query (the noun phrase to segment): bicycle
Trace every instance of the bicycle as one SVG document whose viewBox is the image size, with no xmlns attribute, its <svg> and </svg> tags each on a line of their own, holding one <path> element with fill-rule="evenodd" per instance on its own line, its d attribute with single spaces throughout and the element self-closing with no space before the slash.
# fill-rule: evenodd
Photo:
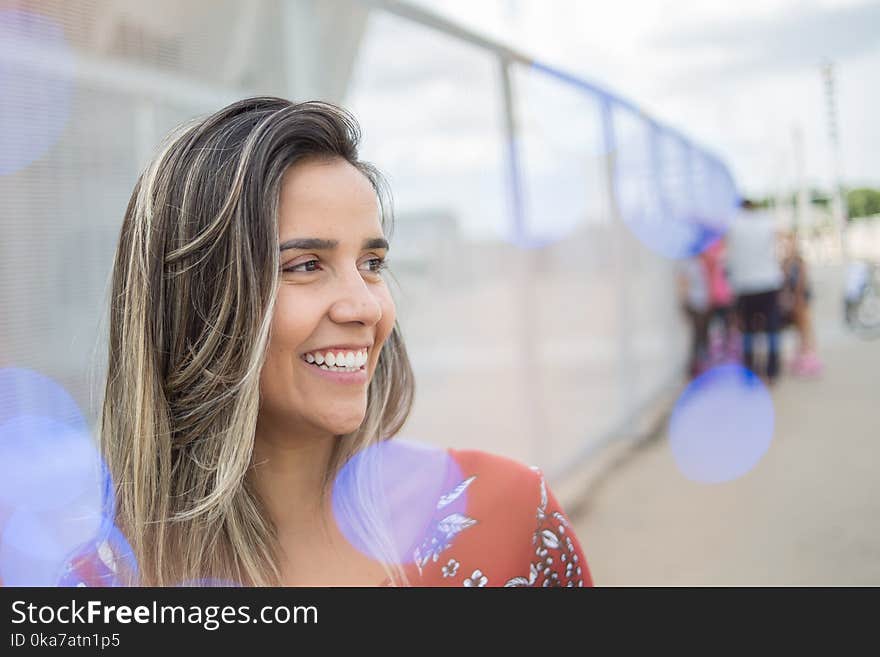
<svg viewBox="0 0 880 657">
<path fill-rule="evenodd" d="M 845 294 L 845 317 L 846 323 L 851 330 L 861 337 L 869 339 L 875 339 L 880 337 L 880 264 L 869 261 L 855 261 L 848 267 Z"/>
</svg>

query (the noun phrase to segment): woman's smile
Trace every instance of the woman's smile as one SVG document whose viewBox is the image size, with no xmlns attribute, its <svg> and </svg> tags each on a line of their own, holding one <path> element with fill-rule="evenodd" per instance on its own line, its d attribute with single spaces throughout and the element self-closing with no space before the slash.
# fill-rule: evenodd
<svg viewBox="0 0 880 657">
<path fill-rule="evenodd" d="M 368 368 L 370 345 L 357 346 L 351 345 L 329 347 L 310 351 L 301 356 L 301 360 L 305 362 L 307 368 L 316 374 L 334 382 L 344 384 L 366 384 L 369 379 Z"/>
</svg>

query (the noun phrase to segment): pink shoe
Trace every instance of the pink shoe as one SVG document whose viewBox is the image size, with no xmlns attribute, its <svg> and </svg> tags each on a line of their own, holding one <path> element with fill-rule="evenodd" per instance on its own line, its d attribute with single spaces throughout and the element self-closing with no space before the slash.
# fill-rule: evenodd
<svg viewBox="0 0 880 657">
<path fill-rule="evenodd" d="M 821 374 L 823 366 L 816 353 L 808 353 L 800 356 L 795 360 L 792 366 L 792 372 L 799 376 L 811 377 Z"/>
</svg>

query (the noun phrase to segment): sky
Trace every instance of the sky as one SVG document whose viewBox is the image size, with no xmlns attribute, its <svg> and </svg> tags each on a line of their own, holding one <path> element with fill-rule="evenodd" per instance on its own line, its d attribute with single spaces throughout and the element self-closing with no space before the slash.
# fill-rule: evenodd
<svg viewBox="0 0 880 657">
<path fill-rule="evenodd" d="M 839 169 L 845 186 L 880 185 L 880 83 L 880 0 L 683 0 L 615 0 L 611 3 L 576 0 L 420 0 L 416 3 L 516 47 L 529 55 L 601 85 L 632 101 L 660 122 L 673 126 L 726 160 L 741 190 L 750 195 L 781 193 L 803 182 L 827 190 Z M 837 130 L 839 135 L 839 166 L 835 166 L 828 126 L 828 107 L 821 66 L 824 61 L 834 62 Z"/>
</svg>

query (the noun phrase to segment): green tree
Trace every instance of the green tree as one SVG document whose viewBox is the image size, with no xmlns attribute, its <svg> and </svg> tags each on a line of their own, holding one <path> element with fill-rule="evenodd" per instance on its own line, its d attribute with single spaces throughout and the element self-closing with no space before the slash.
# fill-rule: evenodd
<svg viewBox="0 0 880 657">
<path fill-rule="evenodd" d="M 880 214 L 880 190 L 869 188 L 857 188 L 848 191 L 847 196 L 847 200 L 848 214 L 850 218 L 865 217 Z"/>
</svg>

